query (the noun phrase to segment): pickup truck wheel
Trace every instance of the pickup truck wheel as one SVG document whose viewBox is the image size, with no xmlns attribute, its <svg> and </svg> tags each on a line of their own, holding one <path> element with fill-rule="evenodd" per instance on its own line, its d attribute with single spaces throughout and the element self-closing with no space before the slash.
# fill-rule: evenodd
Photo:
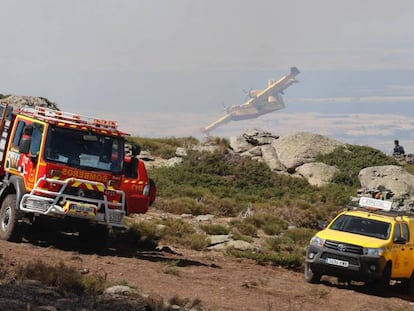
<svg viewBox="0 0 414 311">
<path fill-rule="evenodd" d="M 22 230 L 18 223 L 19 218 L 18 215 L 19 214 L 16 208 L 16 194 L 10 194 L 6 196 L 1 205 L 0 212 L 0 239 L 15 242 L 20 242 L 22 238 Z"/>
<path fill-rule="evenodd" d="M 320 283 L 321 278 L 321 274 L 317 273 L 316 273 L 312 270 L 312 266 L 311 264 L 306 262 L 305 264 L 305 268 L 304 273 L 306 282 L 315 284 Z"/>
<path fill-rule="evenodd" d="M 411 278 L 405 279 L 407 280 L 402 281 L 402 288 L 405 294 L 406 293 L 411 295 L 414 294 L 414 271 L 413 271 L 410 277 Z"/>
<path fill-rule="evenodd" d="M 392 268 L 391 263 L 387 263 L 386 267 L 385 267 L 381 277 L 378 281 L 369 283 L 370 286 L 374 287 L 374 289 L 380 293 L 382 293 L 386 291 L 389 288 L 391 276 L 391 272 Z"/>
</svg>

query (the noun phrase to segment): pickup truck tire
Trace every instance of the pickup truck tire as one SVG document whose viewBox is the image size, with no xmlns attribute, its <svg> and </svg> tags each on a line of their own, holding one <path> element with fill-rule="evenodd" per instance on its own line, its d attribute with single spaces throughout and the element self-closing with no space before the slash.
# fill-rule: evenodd
<svg viewBox="0 0 414 311">
<path fill-rule="evenodd" d="M 390 283 L 392 267 L 390 262 L 388 263 L 387 263 L 382 274 L 381 278 L 375 281 L 368 282 L 368 286 L 372 288 L 380 294 L 384 293 L 389 287 Z"/>
<path fill-rule="evenodd" d="M 0 210 L 0 239 L 15 242 L 20 242 L 22 238 L 22 229 L 18 223 L 19 218 L 19 214 L 16 208 L 16 194 L 8 194 L 4 199 L 1 205 Z"/>
<path fill-rule="evenodd" d="M 321 274 L 317 273 L 315 273 L 312 269 L 312 265 L 306 262 L 305 265 L 304 273 L 306 282 L 315 284 L 320 283 L 321 278 Z"/>
<path fill-rule="evenodd" d="M 413 271 L 410 278 L 406 279 L 407 280 L 402 281 L 402 288 L 404 292 L 405 293 L 410 295 L 414 294 L 414 271 Z"/>
</svg>

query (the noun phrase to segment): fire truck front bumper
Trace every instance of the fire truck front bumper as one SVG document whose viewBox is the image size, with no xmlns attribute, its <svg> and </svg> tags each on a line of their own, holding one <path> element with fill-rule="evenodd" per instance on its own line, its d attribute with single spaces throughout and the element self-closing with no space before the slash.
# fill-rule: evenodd
<svg viewBox="0 0 414 311">
<path fill-rule="evenodd" d="M 115 227 L 124 227 L 123 222 L 123 218 L 125 215 L 125 211 L 118 209 L 109 208 L 108 205 L 103 202 L 82 202 L 71 200 L 66 200 L 61 204 L 57 204 L 56 199 L 30 194 L 24 194 L 20 203 L 20 209 L 24 212 L 45 215 L 55 217 L 73 217 L 87 219 L 94 222 Z"/>
</svg>

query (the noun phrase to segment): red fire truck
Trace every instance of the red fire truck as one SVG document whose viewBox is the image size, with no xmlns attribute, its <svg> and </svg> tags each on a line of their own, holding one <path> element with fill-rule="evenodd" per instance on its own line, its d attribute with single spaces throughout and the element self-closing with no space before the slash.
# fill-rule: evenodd
<svg viewBox="0 0 414 311">
<path fill-rule="evenodd" d="M 26 107 L 15 109 L 3 100 L 0 104 L 0 131 L 3 135 L 0 139 L 0 240 L 18 241 L 22 238 L 23 228 L 27 224 L 34 224 L 39 220 L 48 223 L 59 223 L 63 230 L 78 232 L 80 237 L 98 244 L 106 240 L 109 228 L 124 228 L 123 217 L 131 213 L 145 213 L 155 199 L 156 189 L 154 182 L 148 178 L 144 163 L 136 157 L 137 152 L 133 152 L 131 156 L 125 156 L 124 147 L 128 134 L 118 130 L 117 122 L 77 115 L 41 107 Z"/>
</svg>

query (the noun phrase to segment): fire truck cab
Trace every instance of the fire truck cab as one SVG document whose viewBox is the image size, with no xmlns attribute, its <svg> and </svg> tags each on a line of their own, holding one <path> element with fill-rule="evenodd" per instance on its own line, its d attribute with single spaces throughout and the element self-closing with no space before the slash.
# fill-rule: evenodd
<svg viewBox="0 0 414 311">
<path fill-rule="evenodd" d="M 123 227 L 123 217 L 130 213 L 145 213 L 155 198 L 155 184 L 148 178 L 144 163 L 135 166 L 126 164 L 124 150 L 125 141 L 128 134 L 118 130 L 116 122 L 77 115 L 40 107 L 24 107 L 16 111 L 4 101 L 0 106 L 0 131 L 3 135 L 0 139 L 0 239 L 18 241 L 22 234 L 21 223 L 34 223 L 37 218 L 60 219 L 71 230 L 96 238 L 105 239 L 109 228 Z"/>
</svg>

